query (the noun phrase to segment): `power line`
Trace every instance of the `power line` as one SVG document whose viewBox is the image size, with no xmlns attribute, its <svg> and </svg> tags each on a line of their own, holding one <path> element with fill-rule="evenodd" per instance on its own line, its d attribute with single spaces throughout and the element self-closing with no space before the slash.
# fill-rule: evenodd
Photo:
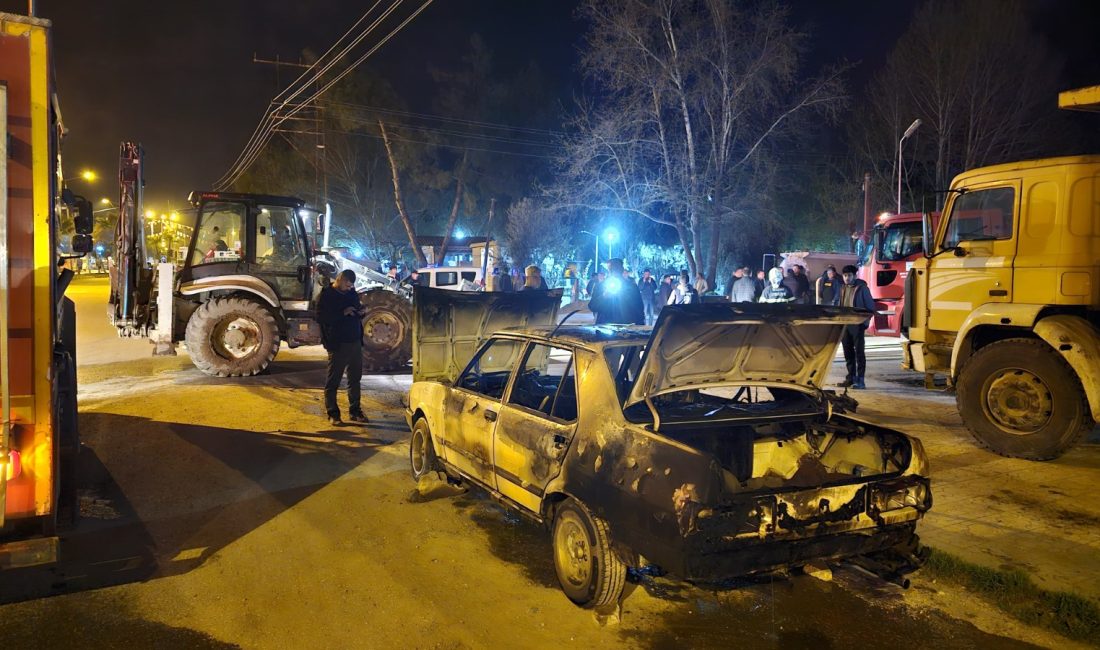
<svg viewBox="0 0 1100 650">
<path fill-rule="evenodd" d="M 428 7 L 433 0 L 426 0 L 414 11 L 376 44 L 306 99 L 296 105 L 286 115 L 278 115 L 279 111 L 288 106 L 293 99 L 304 92 L 358 45 L 401 5 L 404 0 L 396 0 L 359 35 L 306 80 L 306 76 L 324 60 L 353 31 L 367 19 L 382 0 L 377 0 L 365 14 L 314 64 L 268 105 L 272 108 L 257 127 L 241 154 L 230 168 L 215 185 L 215 189 L 224 189 L 237 180 L 255 161 L 272 136 L 275 128 L 304 108 L 311 105 L 323 94 L 373 54 Z M 291 93 L 291 89 L 296 83 L 301 85 Z"/>
<path fill-rule="evenodd" d="M 223 182 L 237 171 L 260 141 L 270 137 L 270 129 L 272 125 L 272 110 L 268 111 L 254 130 L 244 148 L 225 175 L 214 184 L 216 188 L 223 186 Z M 346 32 L 327 51 L 293 82 L 276 96 L 268 105 L 269 109 L 277 102 L 292 88 L 307 76 L 319 64 L 350 34 L 355 30 L 378 5 L 382 0 L 376 0 L 375 4 L 371 6 L 363 16 Z M 305 86 L 305 84 L 293 96 L 283 99 L 284 104 L 298 95 Z M 314 76 L 306 84 L 312 83 L 318 77 Z"/>
</svg>

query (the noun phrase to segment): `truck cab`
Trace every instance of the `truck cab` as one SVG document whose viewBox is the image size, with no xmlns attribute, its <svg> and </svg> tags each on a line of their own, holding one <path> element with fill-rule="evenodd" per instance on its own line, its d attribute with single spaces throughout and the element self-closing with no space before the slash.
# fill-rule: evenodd
<svg viewBox="0 0 1100 650">
<path fill-rule="evenodd" d="M 1100 316 L 1100 202 L 1100 156 L 1075 156 L 1010 163 L 967 171 L 954 179 L 932 245 L 915 262 L 906 284 L 904 367 L 931 375 L 942 374 L 956 387 L 959 410 L 968 428 L 982 445 L 1005 455 L 1037 459 L 1055 458 L 1083 436 L 1100 416 L 1100 335 L 1095 324 Z M 923 218 L 924 233 L 933 234 L 931 214 Z"/>
<path fill-rule="evenodd" d="M 904 288 L 906 279 L 914 261 L 922 257 L 924 249 L 922 226 L 922 215 L 918 213 L 907 213 L 899 214 L 883 213 L 877 220 L 871 232 L 870 242 L 859 262 L 859 278 L 866 282 L 876 303 L 875 314 L 869 324 L 868 334 L 880 336 L 900 336 L 900 324 L 904 301 Z M 938 223 L 939 212 L 932 214 L 933 224 Z"/>
</svg>

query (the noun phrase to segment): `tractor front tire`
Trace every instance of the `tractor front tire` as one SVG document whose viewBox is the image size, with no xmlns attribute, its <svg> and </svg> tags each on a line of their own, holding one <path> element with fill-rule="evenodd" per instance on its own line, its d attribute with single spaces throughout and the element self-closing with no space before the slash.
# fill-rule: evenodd
<svg viewBox="0 0 1100 650">
<path fill-rule="evenodd" d="M 278 351 L 280 344 L 278 327 L 275 317 L 267 307 L 254 300 L 242 297 L 212 298 L 202 304 L 191 316 L 186 327 L 185 341 L 193 364 L 205 374 L 221 377 L 236 377 L 256 375 L 266 370 Z"/>
<path fill-rule="evenodd" d="M 360 303 L 365 313 L 362 321 L 363 329 L 362 351 L 364 372 L 371 373 L 384 372 L 402 369 L 408 365 L 412 355 L 412 306 L 408 300 L 391 291 L 380 289 L 375 289 L 360 294 Z"/>
</svg>

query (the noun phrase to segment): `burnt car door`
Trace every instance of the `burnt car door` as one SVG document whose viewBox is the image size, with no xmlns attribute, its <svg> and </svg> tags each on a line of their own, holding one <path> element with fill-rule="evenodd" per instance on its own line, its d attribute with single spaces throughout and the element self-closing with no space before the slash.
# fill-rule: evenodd
<svg viewBox="0 0 1100 650">
<path fill-rule="evenodd" d="M 578 408 L 574 351 L 569 348 L 540 343 L 531 343 L 517 371 L 507 398 L 500 410 L 493 448 L 494 468 L 499 492 L 532 512 L 539 512 L 545 487 L 560 470 L 562 459 L 576 431 Z"/>
<path fill-rule="evenodd" d="M 452 465 L 461 472 L 494 490 L 496 486 L 492 465 L 492 444 L 503 397 L 511 380 L 512 372 L 525 346 L 524 340 L 508 338 L 491 338 L 478 352 L 448 391 L 443 411 L 444 426 L 441 455 L 444 461 Z"/>
</svg>

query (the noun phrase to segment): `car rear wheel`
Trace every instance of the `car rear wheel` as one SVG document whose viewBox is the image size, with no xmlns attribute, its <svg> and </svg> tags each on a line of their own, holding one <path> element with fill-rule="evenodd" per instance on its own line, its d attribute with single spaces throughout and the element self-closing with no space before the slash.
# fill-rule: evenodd
<svg viewBox="0 0 1100 650">
<path fill-rule="evenodd" d="M 1001 455 L 1036 460 L 1057 458 L 1095 426 L 1084 391 L 1073 370 L 1057 351 L 1041 340 L 1016 338 L 994 342 L 977 350 L 962 368 L 957 384 L 957 405 L 964 422 L 979 444 Z"/>
<path fill-rule="evenodd" d="M 608 526 L 603 520 L 593 515 L 581 503 L 569 498 L 557 508 L 554 518 L 552 537 L 555 570 L 562 590 L 575 604 L 588 608 L 596 608 L 614 604 L 619 600 L 625 585 L 626 566 L 612 550 Z"/>
<path fill-rule="evenodd" d="M 439 471 L 439 464 L 432 441 L 429 427 L 425 418 L 419 418 L 414 422 L 410 442 L 410 465 L 413 479 L 418 481 L 424 477 Z"/>
</svg>

